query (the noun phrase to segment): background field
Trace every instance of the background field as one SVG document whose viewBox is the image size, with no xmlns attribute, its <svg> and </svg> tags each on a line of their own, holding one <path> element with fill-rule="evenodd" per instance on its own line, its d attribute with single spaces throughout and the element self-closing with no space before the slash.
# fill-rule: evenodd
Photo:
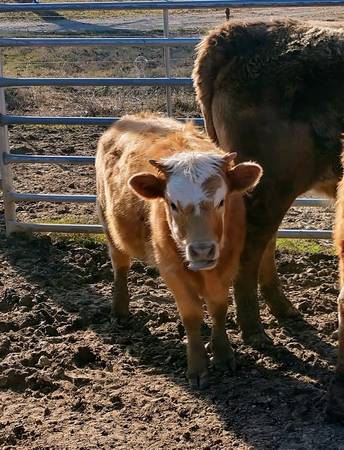
<svg viewBox="0 0 344 450">
<path fill-rule="evenodd" d="M 344 430 L 339 426 L 325 423 L 322 412 L 335 361 L 336 327 L 337 264 L 329 243 L 281 241 L 278 256 L 279 269 L 288 295 L 304 315 L 301 320 L 279 324 L 262 304 L 262 318 L 276 346 L 262 352 L 243 345 L 235 320 L 234 306 L 230 306 L 227 327 L 236 349 L 239 367 L 236 374 L 213 374 L 212 388 L 199 394 L 188 390 L 184 374 L 186 366 L 183 330 L 173 300 L 155 271 L 135 262 L 130 279 L 132 319 L 123 327 L 108 321 L 112 275 L 104 242 L 99 238 L 46 236 L 5 238 L 3 220 L 1 215 L 0 253 L 0 447 L 10 449 L 218 449 L 344 449 Z M 164 76 L 162 51 L 158 49 L 63 48 L 49 49 L 26 49 L 5 49 L 5 74 L 16 76 Z M 165 90 L 157 88 L 39 88 L 8 90 L 7 97 L 8 109 L 12 114 L 115 116 L 144 109 L 165 112 Z M 11 36 L 64 35 L 129 36 L 160 36 L 162 22 L 160 13 L 103 13 L 58 15 L 8 14 L 0 18 L 0 34 Z M 103 127 L 51 127 L 18 126 L 10 128 L 11 151 L 15 153 L 93 155 Z M 95 193 L 93 167 L 39 166 L 17 166 L 14 172 L 16 190 L 26 192 L 75 193 Z M 20 219 L 36 221 L 97 222 L 93 205 L 57 204 L 22 204 L 17 208 Z M 233 19 L 248 20 L 289 16 L 342 27 L 344 8 L 232 10 Z M 199 36 L 224 19 L 224 11 L 171 13 L 171 34 L 181 36 Z M 286 228 L 328 228 L 332 226 L 333 208 L 322 210 L 316 208 L 292 209 L 285 220 Z M 199 115 L 191 89 L 172 89 L 174 115 L 178 117 L 195 117 Z M 194 52 L 190 49 L 171 49 L 172 75 L 190 76 Z M 139 62 L 145 60 L 144 71 Z M 210 330 L 204 326 L 205 337 Z"/>
</svg>

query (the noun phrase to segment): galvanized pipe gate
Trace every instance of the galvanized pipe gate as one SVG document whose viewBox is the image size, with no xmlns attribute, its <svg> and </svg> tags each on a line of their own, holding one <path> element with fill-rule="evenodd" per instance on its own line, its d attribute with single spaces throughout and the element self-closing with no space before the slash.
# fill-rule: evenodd
<svg viewBox="0 0 344 450">
<path fill-rule="evenodd" d="M 109 125 L 119 119 L 114 117 L 60 117 L 16 116 L 7 114 L 5 100 L 5 88 L 10 87 L 39 86 L 166 86 L 167 114 L 172 115 L 171 86 L 192 86 L 191 78 L 174 78 L 170 76 L 170 47 L 195 46 L 200 40 L 196 38 L 169 38 L 169 30 L 168 11 L 177 9 L 226 8 L 290 6 L 329 6 L 344 5 L 344 1 L 336 0 L 301 0 L 297 1 L 277 0 L 273 1 L 251 0 L 211 0 L 171 1 L 161 1 L 45 3 L 34 4 L 24 3 L 0 3 L 0 12 L 23 12 L 77 10 L 163 10 L 164 38 L 0 38 L 0 47 L 99 46 L 107 45 L 112 46 L 158 47 L 164 49 L 165 77 L 161 78 L 8 78 L 3 73 L 3 63 L 0 61 L 0 163 L 6 230 L 8 235 L 14 232 L 28 232 L 102 233 L 101 225 L 79 224 L 54 224 L 24 223 L 17 220 L 15 206 L 17 202 L 37 202 L 41 201 L 63 203 L 67 202 L 82 203 L 94 203 L 96 199 L 95 195 L 36 194 L 15 192 L 13 188 L 11 165 L 17 163 L 29 164 L 34 163 L 93 165 L 95 158 L 83 156 L 57 156 L 19 155 L 10 153 L 8 134 L 8 125 L 25 124 L 48 125 Z M 332 234 L 331 230 L 285 230 L 281 229 L 277 236 L 288 238 L 331 239 Z M 294 206 L 326 206 L 328 201 L 320 199 L 300 199 L 295 200 Z M 199 124 L 203 124 L 201 117 L 193 120 Z"/>
</svg>

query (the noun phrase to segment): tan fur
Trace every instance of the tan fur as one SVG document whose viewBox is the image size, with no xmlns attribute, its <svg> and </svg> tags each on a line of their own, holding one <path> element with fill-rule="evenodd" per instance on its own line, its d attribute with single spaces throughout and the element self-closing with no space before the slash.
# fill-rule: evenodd
<svg viewBox="0 0 344 450">
<path fill-rule="evenodd" d="M 339 261 L 339 273 L 341 293 L 338 298 L 338 311 L 339 331 L 338 335 L 339 339 L 339 347 L 336 373 L 339 374 L 344 375 L 344 294 L 344 229 L 344 175 L 337 188 L 336 212 L 336 216 L 334 230 L 334 239 L 336 251 Z M 344 164 L 344 155 L 342 155 L 342 164 Z"/>
<path fill-rule="evenodd" d="M 217 266 L 213 270 L 193 272 L 185 268 L 184 258 L 172 236 L 170 226 L 171 212 L 164 198 L 160 198 L 150 201 L 146 201 L 138 197 L 129 186 L 129 181 L 133 175 L 140 173 L 149 173 L 165 177 L 149 161 L 168 157 L 185 151 L 209 152 L 226 155 L 215 146 L 206 135 L 190 124 L 183 124 L 151 114 L 142 114 L 125 117 L 101 136 L 98 146 L 96 164 L 98 205 L 108 240 L 115 273 L 118 269 L 116 252 L 127 256 L 127 261 L 131 258 L 138 258 L 149 264 L 155 263 L 166 283 L 174 295 L 187 332 L 189 341 L 188 352 L 189 378 L 193 379 L 197 378 L 200 385 L 202 376 L 206 373 L 206 361 L 204 349 L 195 351 L 194 348 L 201 348 L 199 332 L 202 315 L 202 303 L 201 299 L 205 299 L 212 316 L 215 329 L 214 333 L 215 351 L 220 359 L 220 344 L 226 348 L 227 342 L 224 333 L 224 320 L 219 312 L 226 304 L 229 286 L 238 269 L 240 253 L 243 247 L 245 235 L 245 210 L 242 194 L 236 193 L 226 196 L 224 223 L 223 228 L 221 214 L 205 202 L 200 206 L 200 216 L 193 215 L 193 205 L 188 205 L 178 216 L 180 230 L 186 230 L 197 235 L 197 239 L 210 239 L 213 233 L 218 239 L 224 238 Z M 210 179 L 204 185 L 205 190 L 213 192 L 220 180 Z M 223 352 L 228 356 L 228 348 Z M 217 332 L 216 326 L 222 329 Z"/>
</svg>

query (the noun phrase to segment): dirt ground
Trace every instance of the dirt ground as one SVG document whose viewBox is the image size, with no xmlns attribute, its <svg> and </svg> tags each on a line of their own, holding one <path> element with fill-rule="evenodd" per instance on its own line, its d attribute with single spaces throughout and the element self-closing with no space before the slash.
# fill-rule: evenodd
<svg viewBox="0 0 344 450">
<path fill-rule="evenodd" d="M 211 387 L 203 392 L 190 391 L 186 380 L 185 336 L 173 299 L 154 269 L 135 262 L 130 275 L 131 319 L 125 324 L 111 323 L 109 319 L 112 279 L 110 263 L 105 244 L 98 239 L 54 236 L 5 236 L 2 198 L 0 201 L 0 448 L 6 450 L 88 450 L 95 449 L 136 450 L 142 449 L 243 450 L 344 450 L 344 429 L 342 425 L 329 422 L 323 413 L 336 359 L 337 335 L 336 331 L 337 261 L 326 246 L 307 252 L 277 251 L 278 269 L 288 295 L 302 314 L 302 319 L 278 323 L 262 303 L 262 319 L 275 345 L 262 351 L 243 344 L 235 319 L 235 310 L 230 299 L 227 329 L 236 352 L 238 368 L 235 374 L 212 372 Z M 133 91 L 126 104 L 127 91 L 95 91 L 89 102 L 91 91 L 46 89 L 38 88 L 29 94 L 21 90 L 19 96 L 8 98 L 10 112 L 18 114 L 96 114 L 107 100 L 117 115 L 134 110 L 141 101 L 138 91 Z M 13 153 L 92 155 L 103 128 L 17 126 L 10 129 L 11 149 Z M 18 165 L 14 171 L 14 188 L 20 192 L 95 193 L 93 167 Z M 21 220 L 64 222 L 68 221 L 97 222 L 93 205 L 28 204 L 17 206 L 18 216 Z M 334 210 L 330 207 L 326 210 L 293 208 L 285 219 L 284 226 L 296 228 L 331 228 Z M 287 14 L 338 25 L 344 18 L 344 8 L 290 9 Z M 177 114 L 198 115 L 190 94 L 174 97 Z M 242 18 L 284 15 L 284 10 L 238 10 L 237 15 Z M 144 98 L 159 110 L 164 109 L 164 99 L 160 90 L 150 90 Z M 8 68 L 14 75 L 27 74 L 31 68 L 12 54 L 14 64 Z M 190 68 L 186 64 L 177 68 L 184 76 Z M 209 322 L 205 321 L 204 337 L 209 338 Z M 87 110 L 99 98 L 96 112 Z M 50 68 L 40 66 L 37 70 L 46 74 Z M 95 55 L 85 52 L 85 63 Z M 203 15 L 198 20 L 205 26 L 207 18 Z M 81 69 L 75 66 L 71 77 Z"/>
</svg>

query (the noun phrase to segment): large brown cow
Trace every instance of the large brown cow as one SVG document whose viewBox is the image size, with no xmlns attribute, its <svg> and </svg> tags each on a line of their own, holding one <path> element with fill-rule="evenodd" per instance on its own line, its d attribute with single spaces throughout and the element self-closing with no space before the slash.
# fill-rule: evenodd
<svg viewBox="0 0 344 450">
<path fill-rule="evenodd" d="M 297 312 L 282 292 L 274 260 L 275 234 L 283 217 L 295 198 L 309 189 L 314 188 L 334 197 L 336 193 L 336 186 L 342 174 L 340 160 L 344 113 L 344 30 L 333 30 L 291 21 L 280 22 L 240 24 L 228 23 L 210 33 L 199 46 L 193 75 L 197 98 L 204 114 L 208 135 L 225 150 L 237 152 L 239 162 L 253 159 L 263 166 L 264 177 L 251 196 L 246 198 L 247 218 L 247 237 L 238 274 L 234 286 L 238 320 L 245 340 L 259 345 L 270 340 L 264 332 L 260 319 L 257 295 L 257 285 L 259 280 L 261 292 L 272 312 L 277 318 L 293 317 Z M 344 418 L 344 404 L 340 412 Z"/>
<path fill-rule="evenodd" d="M 193 77 L 198 100 L 201 104 L 210 137 L 224 149 L 238 152 L 238 162 L 250 159 L 258 160 L 264 168 L 265 176 L 252 196 L 247 198 L 248 218 L 248 231 L 246 247 L 242 257 L 241 269 L 235 285 L 239 321 L 245 338 L 259 342 L 266 339 L 260 323 L 256 291 L 259 267 L 261 289 L 274 315 L 278 317 L 287 317 L 295 314 L 295 310 L 282 293 L 273 261 L 274 235 L 285 213 L 296 197 L 310 188 L 315 188 L 335 197 L 336 186 L 341 174 L 340 158 L 344 111 L 344 91 L 343 86 L 344 64 L 344 34 L 340 31 L 321 29 L 293 22 L 273 22 L 248 24 L 227 24 L 209 34 L 199 46 Z M 250 258 L 245 257 L 249 251 Z"/>
<path fill-rule="evenodd" d="M 127 275 L 131 258 L 138 258 L 148 263 L 157 265 L 164 280 L 174 295 L 188 337 L 188 376 L 192 386 L 204 388 L 207 383 L 207 358 L 201 335 L 202 301 L 205 301 L 213 323 L 211 342 L 215 365 L 223 365 L 234 368 L 234 355 L 225 330 L 228 288 L 236 273 L 245 236 L 245 214 L 243 193 L 255 186 L 261 176 L 261 167 L 254 163 L 233 164 L 234 154 L 227 154 L 215 146 L 213 142 L 191 124 L 183 125 L 171 119 L 149 114 L 125 116 L 101 137 L 98 146 L 96 162 L 98 210 L 107 238 L 115 277 L 114 286 L 113 315 L 119 318 L 128 316 L 129 296 L 127 286 Z"/>
</svg>

